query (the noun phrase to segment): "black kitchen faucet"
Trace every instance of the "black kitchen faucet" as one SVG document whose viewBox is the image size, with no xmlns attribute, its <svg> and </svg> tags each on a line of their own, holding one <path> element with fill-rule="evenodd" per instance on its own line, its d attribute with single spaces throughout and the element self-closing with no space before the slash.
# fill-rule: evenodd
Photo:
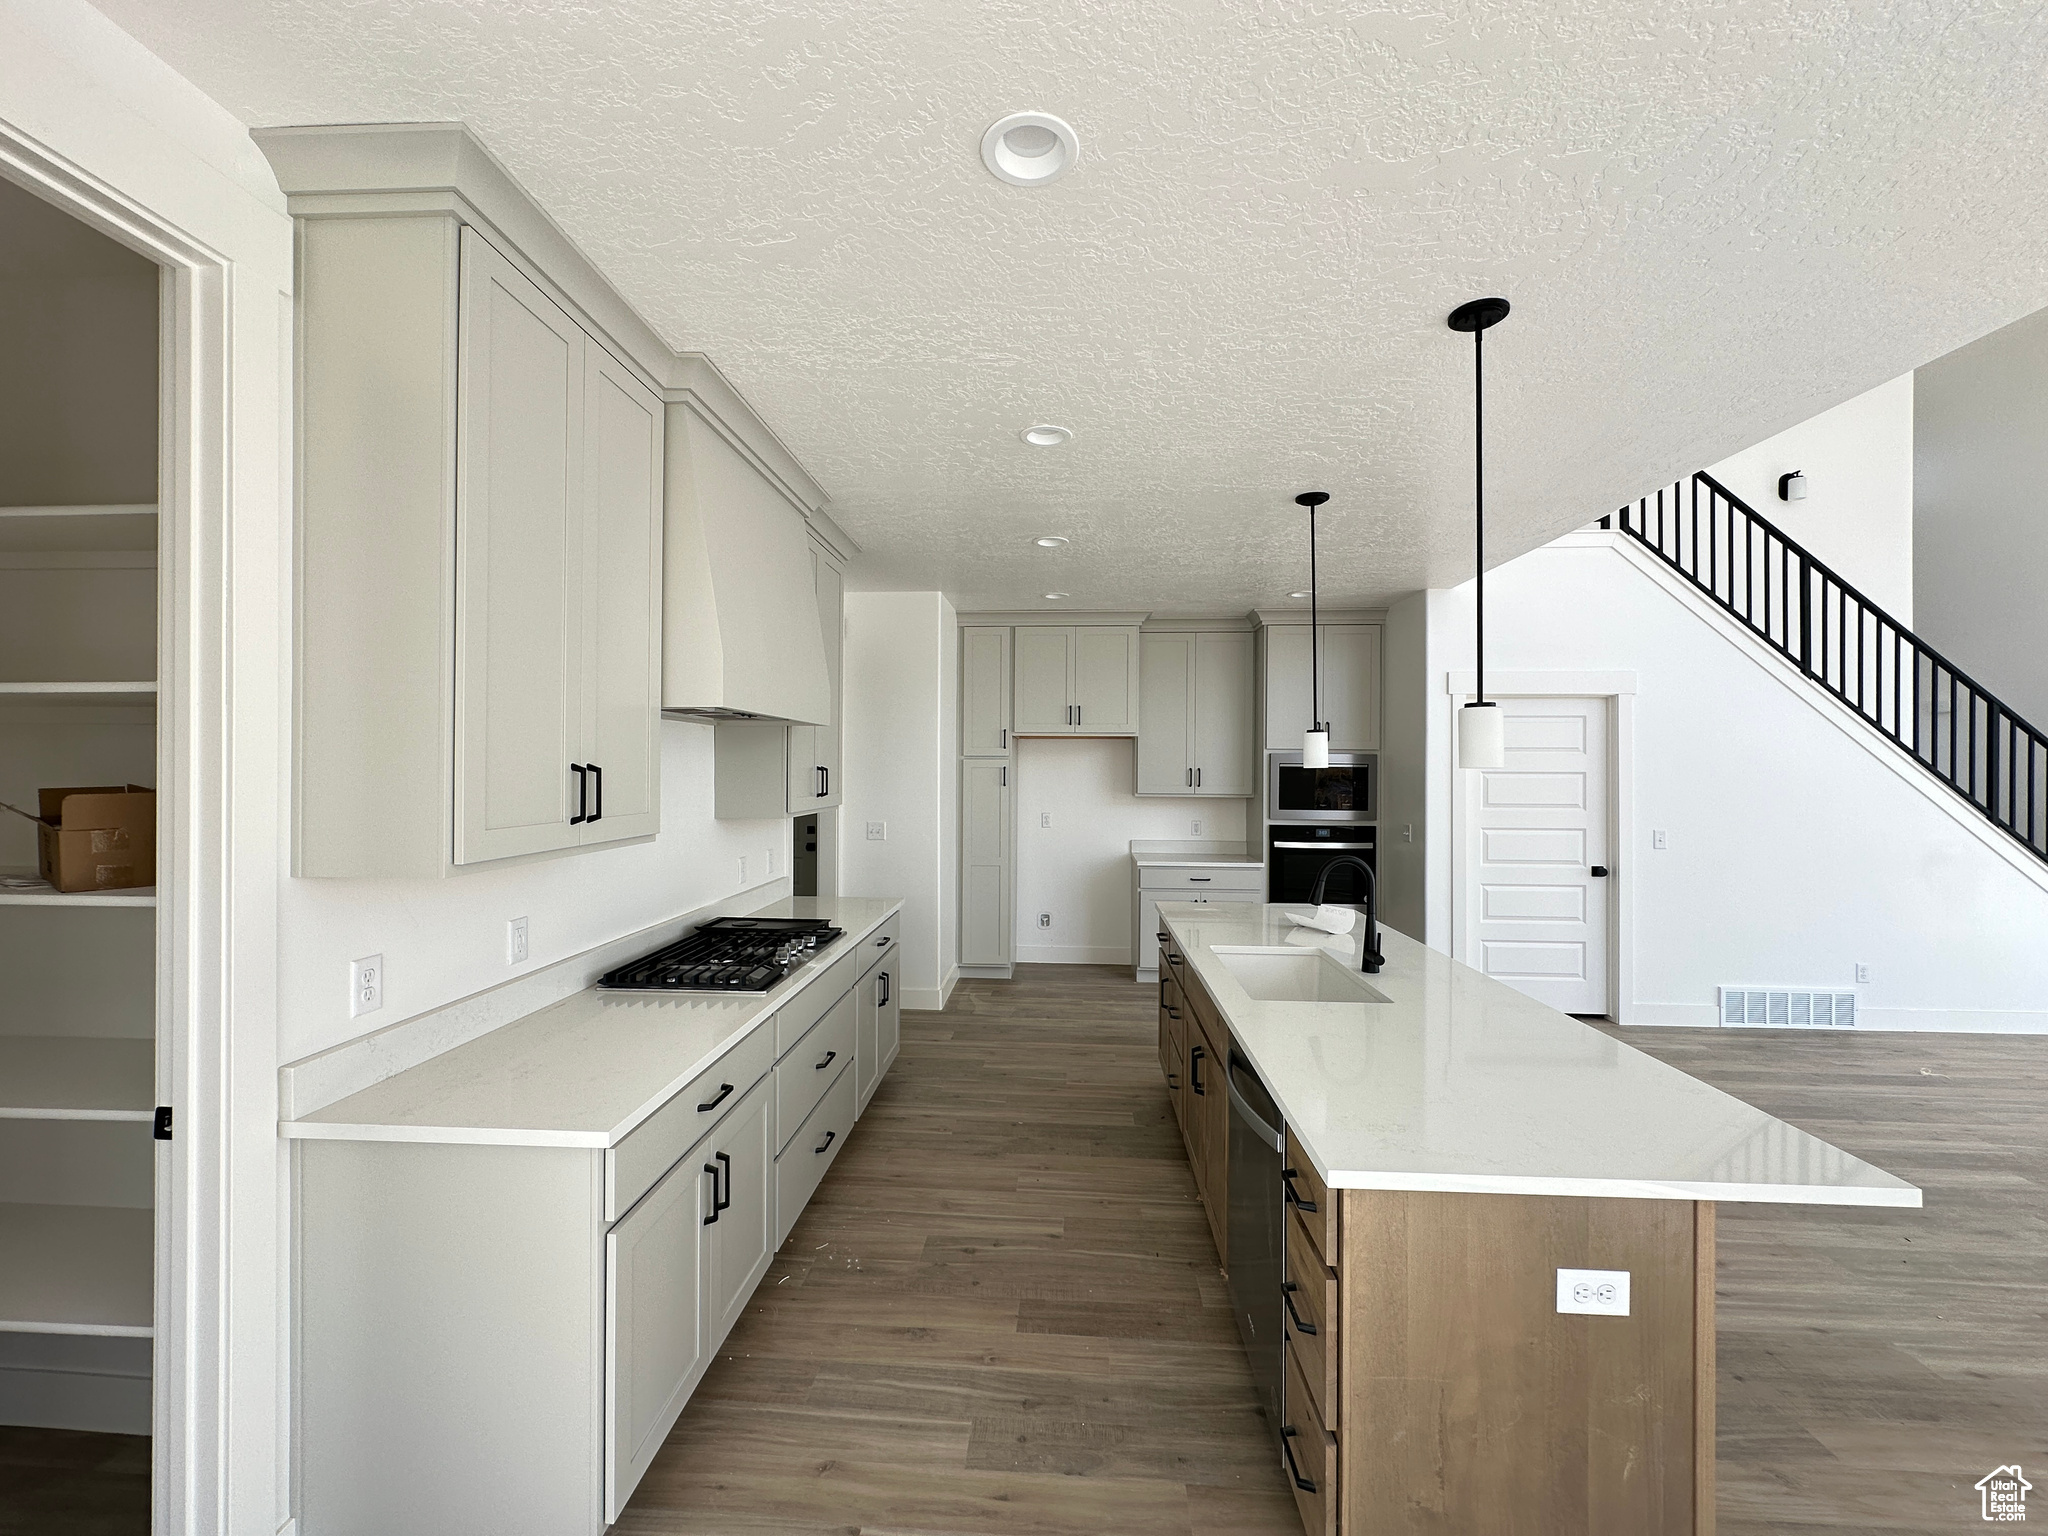
<svg viewBox="0 0 2048 1536">
<path fill-rule="evenodd" d="M 1372 867 L 1357 855 L 1345 854 L 1331 859 L 1322 866 L 1310 895 L 1311 903 L 1321 906 L 1331 872 L 1341 867 L 1355 867 L 1365 877 L 1365 931 L 1361 938 L 1361 972 L 1376 973 L 1381 970 L 1385 957 L 1380 953 L 1376 920 L 1376 881 Z"/>
</svg>

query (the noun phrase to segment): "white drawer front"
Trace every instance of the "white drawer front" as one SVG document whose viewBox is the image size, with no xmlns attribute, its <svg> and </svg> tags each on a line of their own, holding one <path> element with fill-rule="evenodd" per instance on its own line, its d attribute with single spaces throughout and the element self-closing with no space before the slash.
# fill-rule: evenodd
<svg viewBox="0 0 2048 1536">
<path fill-rule="evenodd" d="M 697 1140 L 709 1132 L 773 1066 L 775 1029 L 766 1021 L 606 1153 L 606 1220 L 615 1221 L 635 1204 Z"/>
<path fill-rule="evenodd" d="M 776 1017 L 776 1037 L 775 1054 L 779 1057 L 797 1043 L 857 982 L 867 962 L 865 946 L 857 946 L 838 957 L 822 975 L 808 984 L 782 1006 Z"/>
<path fill-rule="evenodd" d="M 1264 870 L 1258 866 L 1215 868 L 1179 868 L 1151 866 L 1140 870 L 1140 888 L 1149 892 L 1186 891 L 1199 894 L 1261 892 L 1265 883 Z"/>
<path fill-rule="evenodd" d="M 824 1097 L 776 1159 L 777 1197 L 777 1248 L 786 1240 L 791 1229 L 845 1143 L 855 1120 L 855 1077 L 850 1063 L 835 1079 Z"/>
<path fill-rule="evenodd" d="M 776 1066 L 776 1082 L 779 1146 L 787 1143 L 836 1079 L 838 1072 L 854 1056 L 858 990 L 848 992 Z"/>
</svg>

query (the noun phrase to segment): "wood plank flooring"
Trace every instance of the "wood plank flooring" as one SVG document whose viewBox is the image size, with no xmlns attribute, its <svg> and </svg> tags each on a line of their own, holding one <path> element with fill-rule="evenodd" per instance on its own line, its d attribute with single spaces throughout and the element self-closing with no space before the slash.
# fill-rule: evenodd
<svg viewBox="0 0 2048 1536">
<path fill-rule="evenodd" d="M 1945 1533 L 1983 1526 L 1974 1482 L 2000 1464 L 2018 1461 L 2041 1488 L 2034 1520 L 2048 1519 L 2048 1341 L 2048 1037 L 1607 1028 L 1607 1032 L 1924 1188 L 1924 1209 L 1896 1211 L 1722 1203 L 1718 1208 L 1719 1536 Z"/>
<path fill-rule="evenodd" d="M 618 1523 L 619 1536 L 833 1532 L 904 1536 L 1028 1533 L 1032 1536 L 1299 1536 L 1301 1527 L 1258 1409 L 1213 1248 L 1157 1068 L 1155 989 L 1134 984 L 1125 968 L 1030 966 L 1011 983 L 962 982 L 945 1014 L 905 1013 L 901 1056 Z"/>
<path fill-rule="evenodd" d="M 150 1528 L 151 1441 L 149 1436 L 86 1433 L 22 1427 L 0 1427 L 0 1536 L 146 1536 Z"/>
</svg>

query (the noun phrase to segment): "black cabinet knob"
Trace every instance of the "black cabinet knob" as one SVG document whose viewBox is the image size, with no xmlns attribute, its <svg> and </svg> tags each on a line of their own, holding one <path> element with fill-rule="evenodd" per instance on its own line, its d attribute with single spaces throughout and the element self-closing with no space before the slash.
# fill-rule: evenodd
<svg viewBox="0 0 2048 1536">
<path fill-rule="evenodd" d="M 1609 874 L 1609 870 L 1607 866 L 1601 865 L 1593 865 L 1590 870 L 1591 876 L 1595 878 L 1606 878 Z"/>
</svg>

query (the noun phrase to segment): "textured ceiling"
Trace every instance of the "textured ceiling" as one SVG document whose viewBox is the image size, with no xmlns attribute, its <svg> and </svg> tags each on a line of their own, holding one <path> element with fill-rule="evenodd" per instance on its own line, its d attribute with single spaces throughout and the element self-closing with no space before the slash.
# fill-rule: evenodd
<svg viewBox="0 0 2048 1536">
<path fill-rule="evenodd" d="M 1275 600 L 1305 582 L 1304 528 L 1292 492 L 1327 487 L 1323 573 L 1329 595 L 1368 602 L 1469 575 L 1471 344 L 1441 324 L 1460 299 L 1498 291 L 1516 311 L 1488 342 L 1491 551 L 1503 559 L 2048 303 L 2048 7 L 2027 3 L 1798 0 L 1650 6 L 1613 0 L 1348 4 L 1273 0 L 811 0 L 811 4 L 672 0 L 101 0 L 102 9 L 251 124 L 465 119 L 673 346 L 709 352 L 834 497 L 832 513 L 868 551 L 856 585 L 942 587 L 964 606 L 1017 605 L 1063 589 L 1075 605 L 1208 612 Z M 1064 115 L 1083 137 L 1079 169 L 1044 189 L 1002 184 L 977 159 L 985 125 L 1024 108 Z M 1014 432 L 1043 419 L 1074 429 L 1067 448 L 1032 450 Z M 1073 538 L 1056 556 L 1030 546 L 1041 531 Z"/>
</svg>

